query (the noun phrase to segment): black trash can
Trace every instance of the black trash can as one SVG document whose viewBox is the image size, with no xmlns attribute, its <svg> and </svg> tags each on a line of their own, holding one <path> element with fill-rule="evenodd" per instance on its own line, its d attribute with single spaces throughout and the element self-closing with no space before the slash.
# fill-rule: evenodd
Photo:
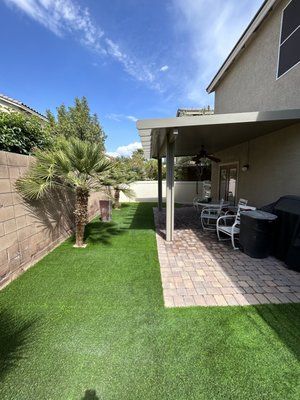
<svg viewBox="0 0 300 400">
<path fill-rule="evenodd" d="M 280 260 L 284 261 L 288 267 L 297 271 L 300 271 L 300 196 L 287 195 L 282 197 L 274 203 L 268 205 L 263 207 L 262 210 L 270 212 L 278 216 L 276 223 L 274 241 L 273 255 Z"/>
<path fill-rule="evenodd" d="M 265 258 L 269 256 L 272 250 L 273 241 L 274 223 L 278 216 L 264 211 L 254 210 L 250 211 L 241 212 L 240 225 L 240 234 L 239 238 L 243 251 L 248 255 L 253 258 Z"/>
</svg>

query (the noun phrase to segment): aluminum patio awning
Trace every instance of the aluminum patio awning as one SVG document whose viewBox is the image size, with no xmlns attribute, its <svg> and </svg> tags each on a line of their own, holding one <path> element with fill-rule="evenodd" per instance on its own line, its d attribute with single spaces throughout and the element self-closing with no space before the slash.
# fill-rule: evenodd
<svg viewBox="0 0 300 400">
<path fill-rule="evenodd" d="M 225 114 L 220 114 L 186 117 L 181 117 L 161 119 L 146 119 L 137 121 L 137 126 L 146 158 L 158 158 L 158 202 L 159 210 L 162 210 L 162 157 L 166 157 L 167 169 L 166 186 L 166 240 L 170 242 L 173 238 L 174 222 L 174 157 L 179 156 L 190 156 L 195 155 L 201 150 L 202 145 L 208 153 L 213 153 L 256 138 L 300 122 L 300 109 L 287 110 Z"/>
<path fill-rule="evenodd" d="M 175 130 L 176 138 L 174 150 L 174 156 L 185 156 L 197 154 L 203 145 L 210 154 L 218 151 L 258 137 L 283 128 L 296 123 L 300 121 L 300 109 L 288 110 L 226 114 L 219 114 L 190 117 L 180 117 L 161 119 L 146 119 L 137 121 L 137 126 L 145 154 L 146 158 L 157 158 L 166 156 L 166 149 L 167 135 L 173 135 Z"/>
</svg>

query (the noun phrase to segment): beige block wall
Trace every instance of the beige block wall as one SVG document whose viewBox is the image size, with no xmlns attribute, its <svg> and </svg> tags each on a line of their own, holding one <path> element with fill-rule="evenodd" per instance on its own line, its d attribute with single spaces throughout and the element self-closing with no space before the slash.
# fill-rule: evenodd
<svg viewBox="0 0 300 400">
<path fill-rule="evenodd" d="M 122 193 L 121 192 L 120 199 L 121 202 L 157 202 L 158 198 L 158 181 L 136 181 L 129 186 L 133 191 L 135 195 L 133 198 L 129 198 Z M 188 204 L 192 203 L 194 198 L 197 196 L 204 197 L 203 186 L 202 182 L 188 181 L 176 181 L 174 185 L 175 197 L 175 202 L 179 203 Z M 163 200 L 165 200 L 166 194 L 166 181 L 162 181 L 163 194 Z"/>
<path fill-rule="evenodd" d="M 295 67 L 277 80 L 277 65 L 281 18 L 282 11 L 289 0 L 283 0 L 279 4 L 268 19 L 267 19 L 253 36 L 255 37 L 238 59 L 233 64 L 215 91 L 215 113 L 228 113 L 252 111 L 259 111 L 289 109 L 300 109 L 300 63 Z"/>
<path fill-rule="evenodd" d="M 72 233 L 74 225 L 73 211 L 74 201 L 74 197 L 73 193 L 61 192 L 54 193 L 49 197 L 41 202 L 37 202 L 24 203 L 16 191 L 14 185 L 17 178 L 19 177 L 27 170 L 32 158 L 28 156 L 5 152 L 0 151 L 0 287 L 4 286 L 41 258 Z M 103 195 L 99 193 L 92 193 L 89 200 L 89 219 L 96 215 L 99 209 L 98 202 Z"/>
<path fill-rule="evenodd" d="M 300 195 L 300 123 L 292 126 L 258 138 L 249 142 L 249 161 L 248 158 L 248 142 L 227 149 L 215 154 L 221 159 L 221 163 L 239 162 L 239 170 L 237 194 L 237 198 L 245 198 L 249 200 L 249 204 L 259 207 L 275 201 L 282 195 Z M 212 172 L 212 194 L 213 198 L 219 198 L 219 164 L 213 163 Z M 246 173 L 241 170 L 242 165 L 249 163 L 250 167 Z"/>
</svg>

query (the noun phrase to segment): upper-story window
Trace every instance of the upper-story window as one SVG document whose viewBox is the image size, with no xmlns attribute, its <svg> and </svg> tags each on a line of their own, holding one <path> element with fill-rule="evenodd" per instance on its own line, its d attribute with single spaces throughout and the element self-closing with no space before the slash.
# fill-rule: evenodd
<svg viewBox="0 0 300 400">
<path fill-rule="evenodd" d="M 281 31 L 279 49 L 277 77 L 278 78 L 285 74 L 294 67 L 300 62 L 300 0 L 291 0 L 282 12 Z"/>
</svg>

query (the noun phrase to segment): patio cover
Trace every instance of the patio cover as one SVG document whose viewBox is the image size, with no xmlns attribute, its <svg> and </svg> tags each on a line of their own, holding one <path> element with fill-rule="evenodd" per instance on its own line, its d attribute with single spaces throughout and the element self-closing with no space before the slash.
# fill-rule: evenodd
<svg viewBox="0 0 300 400">
<path fill-rule="evenodd" d="M 162 197 L 161 158 L 166 156 L 167 162 L 166 221 L 166 238 L 168 242 L 173 239 L 174 216 L 174 157 L 179 156 L 189 156 L 196 155 L 200 150 L 202 145 L 210 153 L 214 153 L 221 150 L 278 130 L 300 122 L 300 109 L 293 110 L 286 110 L 223 114 L 206 115 L 193 117 L 181 117 L 161 119 L 146 119 L 137 121 L 137 126 L 145 154 L 146 158 L 157 158 L 159 170 L 158 189 L 158 199 L 159 209 L 162 210 Z"/>
</svg>

